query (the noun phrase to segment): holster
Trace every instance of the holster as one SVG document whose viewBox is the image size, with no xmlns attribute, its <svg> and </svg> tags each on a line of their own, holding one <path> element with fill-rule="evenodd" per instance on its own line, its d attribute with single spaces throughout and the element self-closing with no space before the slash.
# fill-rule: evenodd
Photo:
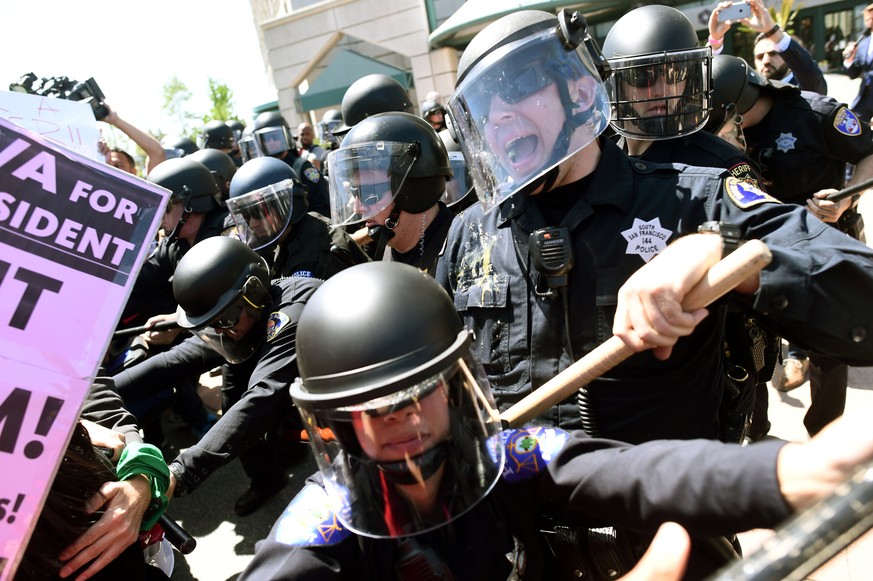
<svg viewBox="0 0 873 581">
<path fill-rule="evenodd" d="M 843 232 L 859 241 L 866 243 L 864 223 L 863 216 L 853 207 L 843 213 L 840 217 L 837 223 L 837 227 Z"/>
</svg>

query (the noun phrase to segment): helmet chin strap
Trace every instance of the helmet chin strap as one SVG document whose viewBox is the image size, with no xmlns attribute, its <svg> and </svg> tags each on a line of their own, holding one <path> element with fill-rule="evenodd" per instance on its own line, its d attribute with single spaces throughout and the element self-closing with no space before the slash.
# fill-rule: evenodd
<svg viewBox="0 0 873 581">
<path fill-rule="evenodd" d="M 447 459 L 449 452 L 449 440 L 444 440 L 429 450 L 416 457 L 395 462 L 373 462 L 384 476 L 393 484 L 406 485 L 421 483 L 434 475 Z"/>
</svg>

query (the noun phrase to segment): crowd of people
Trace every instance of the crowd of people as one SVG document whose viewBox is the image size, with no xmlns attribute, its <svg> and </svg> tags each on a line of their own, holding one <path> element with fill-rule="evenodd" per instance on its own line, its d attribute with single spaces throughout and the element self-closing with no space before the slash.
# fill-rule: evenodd
<svg viewBox="0 0 873 581">
<path fill-rule="evenodd" d="M 195 137 L 158 140 L 110 112 L 104 120 L 127 134 L 147 155 L 142 177 L 171 191 L 158 237 L 120 317 L 119 330 L 143 326 L 140 336 L 113 338 L 52 492 L 34 538 L 21 568 L 22 577 L 165 578 L 167 573 L 130 555 L 137 543 L 154 543 L 154 523 L 171 501 L 195 493 L 205 479 L 238 457 L 251 483 L 231 509 L 243 518 L 287 486 L 287 468 L 311 449 L 318 469 L 275 522 L 241 579 L 700 579 L 743 552 L 735 533 L 773 527 L 822 498 L 873 457 L 873 439 L 861 414 L 844 413 L 849 365 L 873 365 L 870 299 L 873 294 L 873 251 L 864 242 L 857 195 L 833 200 L 838 190 L 873 179 L 873 136 L 867 111 L 827 97 L 825 77 L 801 43 L 776 24 L 762 0 L 750 0 L 742 23 L 757 32 L 752 64 L 724 52 L 724 37 L 736 22 L 719 17 L 733 2 L 713 7 L 705 45 L 686 16 L 670 6 L 648 5 L 629 11 L 614 24 L 599 48 L 582 13 L 519 10 L 479 31 L 461 55 L 452 95 L 427 94 L 417 112 L 408 91 L 392 77 L 371 74 L 356 81 L 320 122 L 291 125 L 280 111 L 261 112 L 250 124 L 210 120 Z M 500 416 L 614 335 L 634 354 L 522 425 L 510 425 Z M 753 238 L 767 243 L 772 261 L 710 307 L 686 312 L 682 303 L 712 265 Z M 768 437 L 767 383 L 786 391 L 804 383 L 808 374 L 813 401 L 803 422 L 811 440 L 794 444 Z M 162 458 L 161 418 L 171 407 L 198 439 L 175 458 Z M 219 369 L 222 381 L 221 410 L 206 409 L 196 390 L 201 374 Z M 844 54 L 849 75 L 867 74 L 869 34 Z M 107 164 L 136 174 L 130 154 L 103 146 Z"/>
</svg>

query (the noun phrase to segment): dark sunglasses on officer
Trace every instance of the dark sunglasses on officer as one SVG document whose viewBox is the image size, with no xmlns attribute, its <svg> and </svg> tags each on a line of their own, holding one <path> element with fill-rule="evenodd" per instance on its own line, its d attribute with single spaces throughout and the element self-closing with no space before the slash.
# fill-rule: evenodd
<svg viewBox="0 0 873 581">
<path fill-rule="evenodd" d="M 642 67 L 634 67 L 621 72 L 621 78 L 629 85 L 636 88 L 646 88 L 654 86 L 657 82 L 659 78 L 663 78 L 666 84 L 676 84 L 686 80 L 688 76 L 688 69 L 687 65 L 674 63 L 670 64 Z"/>
</svg>

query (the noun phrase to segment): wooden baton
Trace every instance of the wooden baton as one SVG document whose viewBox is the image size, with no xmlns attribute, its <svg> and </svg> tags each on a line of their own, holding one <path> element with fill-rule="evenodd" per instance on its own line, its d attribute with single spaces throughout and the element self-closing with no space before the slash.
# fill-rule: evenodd
<svg viewBox="0 0 873 581">
<path fill-rule="evenodd" d="M 613 336 L 501 414 L 501 418 L 511 427 L 517 427 L 533 419 L 634 354 L 633 350 L 625 345 L 618 337 Z M 771 261 L 772 256 L 766 245 L 758 240 L 752 240 L 744 243 L 736 250 L 711 267 L 707 273 L 684 298 L 683 307 L 686 311 L 692 311 L 706 306 L 729 292 L 747 278 L 760 271 Z"/>
</svg>

